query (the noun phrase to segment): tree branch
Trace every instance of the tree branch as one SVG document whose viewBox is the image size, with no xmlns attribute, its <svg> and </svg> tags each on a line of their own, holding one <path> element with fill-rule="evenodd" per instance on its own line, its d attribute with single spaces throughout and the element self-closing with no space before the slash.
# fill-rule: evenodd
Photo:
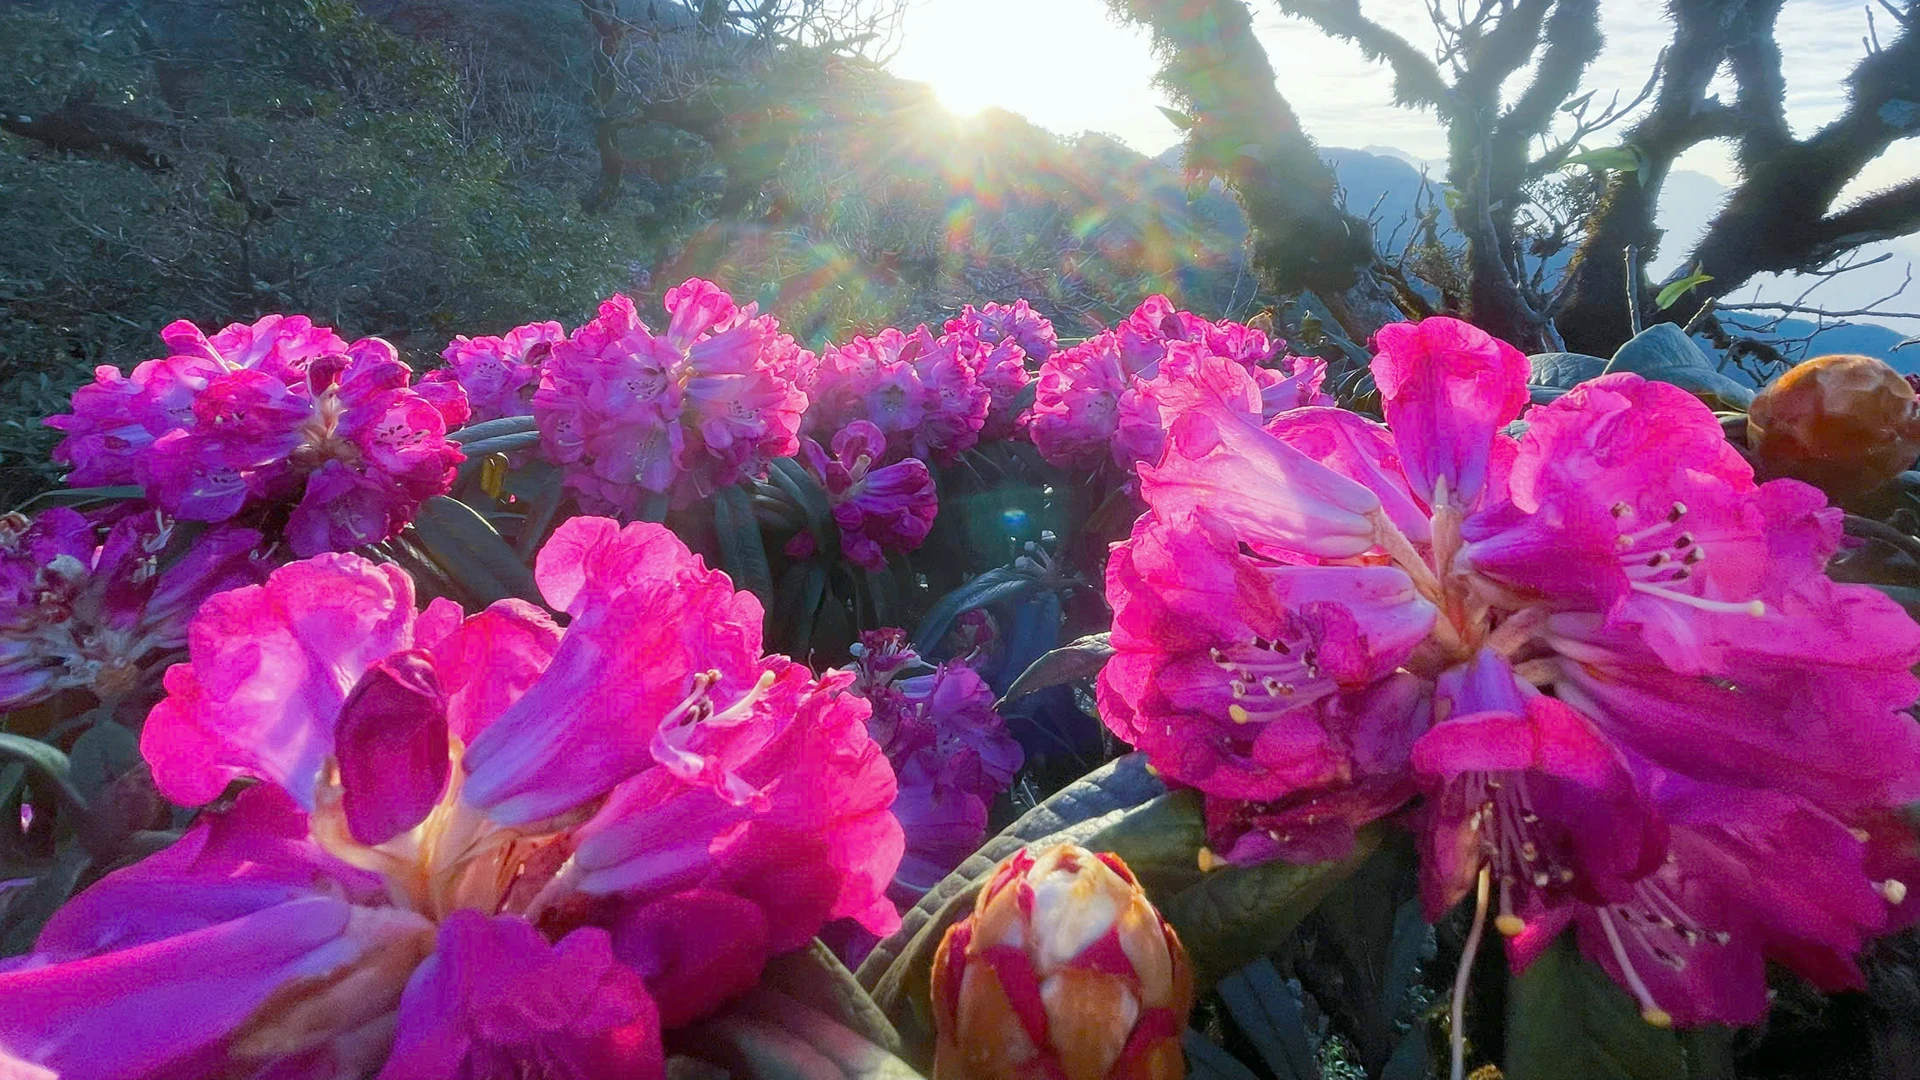
<svg viewBox="0 0 1920 1080">
<path fill-rule="evenodd" d="M 1309 21 L 1330 36 L 1357 44 L 1368 60 L 1387 63 L 1396 74 L 1393 86 L 1395 104 L 1411 107 L 1441 107 L 1449 102 L 1453 94 L 1434 62 L 1402 37 L 1362 14 L 1358 0 L 1278 0 L 1283 12 Z"/>
</svg>

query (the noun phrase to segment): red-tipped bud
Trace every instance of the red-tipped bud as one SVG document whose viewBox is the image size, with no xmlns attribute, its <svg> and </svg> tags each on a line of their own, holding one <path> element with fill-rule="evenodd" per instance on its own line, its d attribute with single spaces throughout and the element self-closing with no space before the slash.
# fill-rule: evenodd
<svg viewBox="0 0 1920 1080">
<path fill-rule="evenodd" d="M 972 915 L 949 929 L 934 959 L 931 996 L 938 1039 L 934 1080 L 1179 1080 L 1185 1075 L 1180 1038 L 1195 996 L 1191 968 L 1176 935 L 1147 899 L 1135 878 L 1118 857 L 1063 844 L 1037 851 L 1023 850 L 999 866 L 979 894 Z"/>
</svg>

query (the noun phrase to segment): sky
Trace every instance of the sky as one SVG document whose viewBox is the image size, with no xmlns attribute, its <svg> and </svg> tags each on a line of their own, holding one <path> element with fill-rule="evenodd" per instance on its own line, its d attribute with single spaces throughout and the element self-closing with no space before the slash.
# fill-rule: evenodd
<svg viewBox="0 0 1920 1080">
<path fill-rule="evenodd" d="M 1149 155 L 1178 143 L 1179 131 L 1157 108 L 1168 100 L 1152 83 L 1156 65 L 1146 31 L 1114 22 L 1104 0 L 913 0 L 891 69 L 901 77 L 929 83 L 946 107 L 963 115 L 997 105 L 1057 133 L 1104 132 Z M 1435 175 L 1444 174 L 1445 134 L 1431 114 L 1394 107 L 1386 69 L 1364 60 L 1357 47 L 1325 37 L 1304 22 L 1281 14 L 1274 0 L 1251 0 L 1256 30 L 1276 71 L 1279 88 L 1321 146 L 1354 148 L 1387 147 L 1435 164 Z M 1801 137 L 1838 115 L 1845 106 L 1843 78 L 1862 54 L 1868 27 L 1865 0 L 1786 0 L 1776 34 L 1783 50 L 1790 122 Z M 1628 101 L 1644 85 L 1653 59 L 1670 37 L 1663 4 L 1652 0 L 1601 0 L 1602 26 L 1608 44 L 1584 83 L 1602 100 L 1617 90 Z M 1920 175 L 1920 137 L 1895 144 L 1843 193 L 1843 200 Z M 1425 49 L 1433 40 L 1424 0 L 1361 0 L 1362 10 Z M 1849 295 L 1880 296 L 1898 286 L 1905 261 L 1920 257 L 1920 242 L 1910 238 L 1894 248 L 1896 259 L 1843 281 Z M 1675 168 L 1699 172 L 1730 186 L 1738 176 L 1727 145 L 1709 143 L 1682 156 Z M 1677 259 L 1706 225 L 1700 222 L 1672 222 L 1678 242 L 1662 245 L 1666 259 Z M 1768 294 L 1800 291 L 1789 283 L 1766 281 L 1760 287 Z M 1897 306 L 1909 309 L 1920 303 L 1918 287 Z M 1607 133 L 1592 138 L 1591 145 L 1610 145 Z M 1525 82 L 1524 70 L 1509 84 L 1509 91 Z M 1888 323 L 1911 333 L 1914 323 Z"/>
<path fill-rule="evenodd" d="M 1155 154 L 1178 141 L 1179 132 L 1156 108 L 1167 100 L 1152 84 L 1155 64 L 1146 32 L 1111 20 L 1105 0 L 913 0 L 892 70 L 902 77 L 930 83 L 946 106 L 963 114 L 998 105 L 1060 134 L 1102 131 L 1145 153 Z M 1388 146 L 1436 162 L 1444 157 L 1444 133 L 1431 114 L 1393 107 L 1385 69 L 1363 59 L 1357 47 L 1325 37 L 1300 20 L 1281 14 L 1273 0 L 1253 0 L 1256 30 L 1276 69 L 1280 89 L 1299 114 L 1305 129 L 1325 146 Z M 1801 135 L 1839 114 L 1845 103 L 1840 78 L 1861 55 L 1868 24 L 1864 0 L 1787 0 L 1777 34 L 1785 56 L 1790 120 Z M 1617 88 L 1628 99 L 1645 83 L 1651 59 L 1668 40 L 1662 5 L 1652 0 L 1602 0 L 1602 27 L 1609 43 L 1585 83 L 1605 97 Z M 1424 48 L 1432 40 L 1423 0 L 1363 0 L 1362 10 Z M 1920 174 L 1920 140 L 1909 140 L 1875 163 L 1862 178 L 1867 191 Z M 1723 147 L 1704 147 L 1679 164 L 1727 183 L 1735 178 L 1732 160 Z"/>
</svg>

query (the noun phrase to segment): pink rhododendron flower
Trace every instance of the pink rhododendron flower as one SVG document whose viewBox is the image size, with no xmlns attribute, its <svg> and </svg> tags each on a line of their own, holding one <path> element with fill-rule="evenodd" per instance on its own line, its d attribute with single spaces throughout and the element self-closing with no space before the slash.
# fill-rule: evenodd
<svg viewBox="0 0 1920 1080">
<path fill-rule="evenodd" d="M 885 438 L 878 428 L 865 421 L 854 421 L 834 436 L 832 458 L 812 439 L 803 440 L 801 460 L 826 491 L 839 532 L 842 553 L 853 563 L 869 570 L 884 570 L 888 553 L 915 551 L 930 532 L 938 510 L 936 487 L 924 462 L 910 457 L 882 467 L 877 464 L 886 454 Z M 810 547 L 790 547 L 790 554 L 802 558 L 811 553 Z M 810 546 L 811 534 L 803 531 L 795 539 Z"/>
<path fill-rule="evenodd" d="M 659 1027 L 689 1022 L 753 984 L 768 957 L 801 946 L 828 921 L 847 917 L 882 935 L 899 924 L 884 891 L 903 849 L 892 774 L 844 673 L 818 679 L 784 657 L 761 655 L 761 607 L 659 526 L 578 517 L 561 525 L 541 552 L 535 574 L 547 602 L 570 617 L 565 631 L 532 604 L 505 600 L 470 618 L 442 599 L 417 612 L 407 576 L 353 555 L 322 555 L 210 600 L 190 628 L 191 662 L 172 667 L 141 744 L 161 792 L 184 804 L 207 802 L 235 779 L 255 779 L 231 810 L 207 812 L 181 842 L 88 888 L 51 921 L 28 957 L 0 973 L 0 1048 L 65 1075 L 141 1079 L 230 1075 L 409 1077 L 662 1075 Z"/>
<path fill-rule="evenodd" d="M 996 697 L 981 675 L 960 662 L 943 663 L 924 674 L 906 674 L 925 665 L 907 643 L 904 631 L 893 629 L 863 633 L 854 671 L 854 690 L 873 704 L 869 728 L 895 768 L 901 792 L 893 810 L 906 832 L 906 852 L 894 880 L 897 897 L 910 905 L 974 851 L 985 837 L 990 803 L 1010 787 L 1025 757 L 993 706 Z"/>
<path fill-rule="evenodd" d="M 617 294 L 601 304 L 598 316 L 555 345 L 542 367 L 533 406 L 547 457 L 564 467 L 564 477 L 590 511 L 635 516 L 656 496 L 682 507 L 723 487 L 764 473 L 769 459 L 793 455 L 807 396 L 797 380 L 805 365 L 799 349 L 770 316 L 758 316 L 753 305 L 741 308 L 713 282 L 691 279 L 666 293 L 667 327 L 657 332 L 644 323 L 631 299 Z"/>
<path fill-rule="evenodd" d="M 1280 344 L 1257 329 L 1231 322 L 1211 323 L 1190 312 L 1176 310 L 1165 296 L 1150 297 L 1115 329 L 1055 355 L 1041 368 L 1034 407 L 1027 420 L 1031 436 L 1044 457 L 1062 467 L 1096 467 L 1108 453 L 1123 471 L 1157 462 L 1167 443 L 1167 426 L 1208 357 L 1224 358 L 1250 374 L 1258 391 L 1249 404 L 1254 414 L 1268 419 L 1293 408 L 1334 405 L 1333 399 L 1321 392 L 1327 366 L 1319 358 L 1280 356 Z"/>
<path fill-rule="evenodd" d="M 1016 299 L 1012 304 L 988 303 L 978 308 L 971 304 L 965 305 L 960 315 L 945 322 L 944 329 L 949 333 L 965 331 L 987 345 L 996 345 L 1010 341 L 1035 362 L 1044 362 L 1057 348 L 1056 334 L 1051 322 L 1034 310 L 1025 299 Z"/>
<path fill-rule="evenodd" d="M 811 391 L 814 406 L 806 417 L 807 430 L 820 438 L 859 419 L 871 423 L 887 437 L 888 461 L 909 457 L 949 464 L 978 442 L 993 410 L 999 409 L 1001 431 L 1011 428 L 1011 404 L 1027 380 L 1023 354 L 1012 345 L 987 346 L 964 328 L 936 338 L 922 325 L 907 333 L 890 328 L 869 337 L 858 337 L 821 355 Z"/>
<path fill-rule="evenodd" d="M 428 373 L 422 380 L 421 391 L 426 394 L 428 384 L 457 383 L 470 407 L 469 423 L 480 423 L 508 417 L 533 415 L 533 396 L 539 385 L 540 365 L 554 345 L 567 338 L 561 323 L 550 321 L 519 326 L 502 336 L 456 336 L 441 354 L 448 366 Z"/>
<path fill-rule="evenodd" d="M 1036 380 L 1036 400 L 1027 418 L 1027 431 L 1044 459 L 1062 468 L 1093 467 L 1105 459 L 1120 422 L 1121 399 L 1132 389 L 1143 365 L 1132 361 L 1122 349 L 1119 336 L 1109 331 L 1053 354 L 1041 367 Z"/>
<path fill-rule="evenodd" d="M 421 501 L 448 491 L 462 454 L 444 438 L 450 421 L 465 419 L 465 400 L 437 389 L 432 400 L 410 387 L 411 371 L 387 342 L 368 337 L 350 345 L 304 318 L 275 315 L 250 325 L 234 324 L 210 338 L 182 320 L 162 331 L 172 355 L 140 364 L 128 379 L 105 367 L 74 396 L 74 413 L 50 418 L 47 423 L 68 433 L 54 455 L 76 466 L 69 479 L 74 484 L 138 482 L 161 509 L 187 520 L 222 522 L 277 504 L 295 504 L 285 535 L 295 554 L 305 556 L 383 541 L 411 520 Z"/>
<path fill-rule="evenodd" d="M 259 580 L 266 570 L 257 531 L 219 527 L 193 538 L 182 551 L 174 550 L 175 522 L 149 508 L 134 506 L 104 529 L 75 510 L 55 507 L 30 520 L 18 513 L 0 517 L 0 710 L 36 703 L 70 687 L 85 688 L 110 705 L 155 688 L 167 657 L 186 645 L 188 621 L 208 595 Z"/>
<path fill-rule="evenodd" d="M 1361 824 L 1398 812 L 1419 791 L 1425 901 L 1436 919 L 1484 873 L 1499 885 L 1498 929 L 1531 943 L 1514 954 L 1522 965 L 1569 922 L 1655 1021 L 1747 1023 L 1764 1007 L 1764 963 L 1782 962 L 1825 986 L 1849 985 L 1859 945 L 1892 926 L 1906 889 L 1881 860 L 1870 874 L 1856 830 L 1920 796 L 1920 728 L 1905 711 L 1919 695 L 1920 628 L 1877 590 L 1831 582 L 1822 570 L 1841 540 L 1838 515 L 1817 491 L 1787 479 L 1761 485 L 1692 394 L 1628 374 L 1601 377 L 1532 412 L 1519 441 L 1501 433 L 1526 404 L 1524 356 L 1462 322 L 1435 318 L 1382 331 L 1374 370 L 1390 425 L 1313 406 L 1264 417 L 1257 381 L 1239 365 L 1210 359 L 1169 377 L 1157 403 L 1170 420 L 1161 462 L 1139 468 L 1147 513 L 1108 563 L 1115 655 L 1100 678 L 1101 715 L 1169 777 L 1206 793 L 1210 843 L 1232 862 L 1339 857 Z"/>
</svg>

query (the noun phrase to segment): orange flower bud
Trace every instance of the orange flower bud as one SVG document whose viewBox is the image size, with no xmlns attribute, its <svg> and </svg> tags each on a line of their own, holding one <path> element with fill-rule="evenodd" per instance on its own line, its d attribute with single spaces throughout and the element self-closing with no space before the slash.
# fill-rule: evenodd
<svg viewBox="0 0 1920 1080">
<path fill-rule="evenodd" d="M 1763 477 L 1790 477 L 1812 483 L 1836 499 L 1869 492 L 1913 466 L 1920 453 L 1920 404 L 1911 385 L 1882 360 L 1856 355 L 1833 355 L 1813 358 L 1794 367 L 1757 394 L 1750 409 L 1746 437 Z"/>
<path fill-rule="evenodd" d="M 1182 1080 L 1185 1071 L 1180 1039 L 1195 997 L 1191 967 L 1174 931 L 1152 906 L 1134 877 L 1119 857 L 1062 843 L 1036 852 L 1024 849 L 999 866 L 978 895 L 972 915 L 949 928 L 934 958 L 931 993 L 937 1038 L 934 1080 Z"/>
</svg>

